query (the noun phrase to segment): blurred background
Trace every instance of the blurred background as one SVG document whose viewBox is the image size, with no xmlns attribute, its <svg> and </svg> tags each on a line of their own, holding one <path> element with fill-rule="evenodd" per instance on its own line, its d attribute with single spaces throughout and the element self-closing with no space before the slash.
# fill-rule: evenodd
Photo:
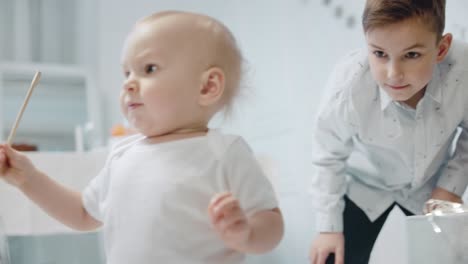
<svg viewBox="0 0 468 264">
<path fill-rule="evenodd" d="M 244 136 L 255 152 L 266 165 L 279 196 L 286 223 L 286 235 L 278 249 L 265 256 L 249 258 L 250 263 L 306 263 L 309 247 L 315 233 L 313 214 L 307 194 L 309 178 L 313 172 L 310 165 L 312 125 L 328 75 L 337 61 L 350 51 L 364 47 L 364 39 L 360 22 L 365 0 L 251 0 L 247 1 L 229 0 L 132 0 L 0 0 L 0 138 L 5 141 L 36 68 L 42 71 L 43 77 L 32 97 L 19 128 L 15 142 L 27 149 L 40 150 L 30 156 L 58 175 L 68 175 L 56 177 L 77 187 L 83 187 L 101 165 L 102 159 L 85 153 L 104 152 L 113 137 L 111 131 L 120 124 L 125 124 L 118 107 L 118 98 L 123 78 L 120 66 L 120 52 L 126 35 L 137 19 L 154 12 L 171 9 L 199 12 L 215 17 L 227 25 L 237 38 L 246 60 L 245 91 L 233 116 L 227 120 L 216 119 L 211 126 Z M 1 183 L 0 196 L 12 195 L 22 206 L 16 206 L 2 198 L 0 202 L 0 215 L 3 219 L 5 232 L 10 235 L 12 256 L 17 259 L 23 250 L 35 255 L 28 260 L 24 259 L 12 263 L 29 263 L 50 251 L 67 252 L 55 248 L 73 243 L 89 244 L 87 235 L 56 236 L 54 241 L 69 241 L 56 244 L 43 234 L 45 230 L 62 231 L 56 222 L 43 220 L 49 227 L 39 227 L 33 217 L 44 217 L 9 187 Z M 466 41 L 468 2 L 464 0 L 451 0 L 447 2 L 446 31 L 454 34 L 455 38 Z M 76 157 L 69 153 L 79 151 L 82 162 L 78 171 L 72 166 L 77 166 Z M 11 215 L 20 210 L 24 210 L 20 217 Z M 36 251 L 26 250 L 34 246 Z M 72 263 L 92 263 L 86 261 Z"/>
</svg>

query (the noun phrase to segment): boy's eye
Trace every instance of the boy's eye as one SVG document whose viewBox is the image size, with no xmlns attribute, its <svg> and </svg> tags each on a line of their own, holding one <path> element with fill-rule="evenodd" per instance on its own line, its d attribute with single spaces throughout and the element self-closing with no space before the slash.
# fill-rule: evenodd
<svg viewBox="0 0 468 264">
<path fill-rule="evenodd" d="M 413 59 L 416 58 L 420 57 L 420 53 L 416 52 L 409 52 L 404 56 L 407 58 Z"/>
<path fill-rule="evenodd" d="M 373 53 L 376 57 L 381 58 L 387 57 L 386 56 L 385 52 L 381 51 L 374 51 Z"/>
<path fill-rule="evenodd" d="M 129 71 L 124 71 L 124 77 L 127 78 L 129 77 L 130 73 Z"/>
<path fill-rule="evenodd" d="M 145 68 L 145 72 L 147 73 L 151 73 L 156 72 L 157 68 L 157 66 L 153 64 L 149 64 L 151 65 L 146 65 Z"/>
</svg>

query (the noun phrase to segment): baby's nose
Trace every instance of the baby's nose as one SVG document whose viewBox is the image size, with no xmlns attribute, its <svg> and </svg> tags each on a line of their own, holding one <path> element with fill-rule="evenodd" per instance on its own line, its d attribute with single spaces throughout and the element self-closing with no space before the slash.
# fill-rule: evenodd
<svg viewBox="0 0 468 264">
<path fill-rule="evenodd" d="M 132 79 L 127 79 L 127 81 L 125 81 L 124 86 L 123 88 L 128 92 L 132 92 L 137 90 L 138 86 L 138 82 L 137 84 L 136 80 Z"/>
</svg>

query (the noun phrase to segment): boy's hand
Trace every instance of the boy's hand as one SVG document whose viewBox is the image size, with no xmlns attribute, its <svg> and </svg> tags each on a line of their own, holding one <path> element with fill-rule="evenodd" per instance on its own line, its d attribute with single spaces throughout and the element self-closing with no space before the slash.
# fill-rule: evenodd
<svg viewBox="0 0 468 264">
<path fill-rule="evenodd" d="M 457 195 L 442 188 L 438 187 L 436 187 L 432 192 L 431 199 L 428 200 L 424 205 L 423 209 L 423 213 L 426 214 L 430 213 L 437 209 L 441 209 L 451 205 L 448 204 L 452 203 L 463 204 L 463 201 L 460 196 Z M 446 202 L 450 202 L 450 203 L 446 203 Z"/>
<path fill-rule="evenodd" d="M 447 201 L 458 203 L 463 203 L 461 197 L 440 187 L 436 187 L 432 192 L 431 198 L 434 199 L 442 200 Z"/>
<path fill-rule="evenodd" d="M 335 260 L 334 264 L 344 264 L 344 237 L 343 233 L 339 232 L 330 232 L 328 233 L 320 233 L 313 243 L 311 249 L 309 259 L 310 257 L 310 264 L 325 264 L 327 259 L 330 254 L 335 253 Z"/>
<path fill-rule="evenodd" d="M 227 245 L 233 249 L 240 251 L 244 251 L 247 246 L 252 231 L 247 218 L 238 201 L 230 192 L 226 192 L 224 193 L 219 193 L 212 198 L 208 208 L 208 212 L 212 223 L 215 229 L 225 243 Z"/>
<path fill-rule="evenodd" d="M 13 149 L 8 144 L 0 145 L 0 177 L 7 181 L 8 183 L 13 185 L 19 187 L 26 182 L 27 178 L 37 171 L 36 169 L 29 159 L 23 154 Z"/>
</svg>

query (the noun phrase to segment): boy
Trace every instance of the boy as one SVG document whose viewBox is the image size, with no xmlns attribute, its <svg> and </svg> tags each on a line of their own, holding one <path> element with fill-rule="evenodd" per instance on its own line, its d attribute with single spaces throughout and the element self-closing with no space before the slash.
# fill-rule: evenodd
<svg viewBox="0 0 468 264">
<path fill-rule="evenodd" d="M 367 0 L 362 22 L 368 48 L 367 52 L 353 53 L 337 68 L 330 82 L 331 93 L 319 114 L 315 129 L 314 165 L 316 169 L 312 191 L 317 213 L 317 228 L 320 233 L 313 243 L 310 253 L 310 262 L 315 264 L 332 263 L 367 263 L 374 243 L 387 216 L 393 206 L 397 205 L 408 215 L 421 213 L 424 202 L 430 198 L 459 202 L 468 182 L 466 174 L 468 167 L 468 136 L 467 132 L 468 110 L 468 91 L 465 86 L 468 80 L 467 44 L 452 43 L 452 34 L 443 35 L 445 15 L 445 0 Z M 457 145 L 455 153 L 451 152 L 452 143 Z M 457 137 L 457 129 L 462 131 Z"/>
<path fill-rule="evenodd" d="M 238 90 L 241 76 L 241 54 L 230 31 L 219 22 L 207 16 L 184 12 L 162 12 L 147 17 L 138 22 L 128 37 L 123 51 L 122 62 L 125 79 L 121 94 L 122 113 L 139 133 L 116 145 L 99 175 L 86 188 L 81 195 L 56 183 L 35 168 L 27 158 L 6 145 L 0 147 L 0 166 L 2 178 L 18 188 L 50 214 L 68 226 L 80 230 L 92 230 L 103 226 L 107 262 L 112 264 L 145 263 L 241 263 L 246 253 L 262 253 L 273 249 L 280 242 L 283 232 L 283 220 L 271 185 L 262 172 L 245 142 L 238 136 L 224 135 L 207 127 L 213 115 L 225 107 L 229 108 Z"/>
</svg>

